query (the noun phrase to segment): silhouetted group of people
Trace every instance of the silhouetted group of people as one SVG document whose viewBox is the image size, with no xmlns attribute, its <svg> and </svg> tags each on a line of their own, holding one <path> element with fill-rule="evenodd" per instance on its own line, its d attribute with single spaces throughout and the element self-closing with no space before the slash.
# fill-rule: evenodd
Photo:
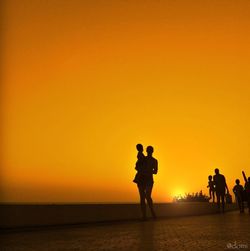
<svg viewBox="0 0 250 251">
<path fill-rule="evenodd" d="M 158 170 L 158 161 L 152 156 L 154 151 L 153 147 L 149 146 L 146 148 L 147 156 L 144 155 L 143 150 L 144 150 L 142 145 L 137 143 L 136 147 L 137 151 L 138 151 L 136 164 L 135 168 L 137 172 L 133 181 L 137 184 L 138 189 L 140 197 L 140 202 L 143 220 L 146 220 L 147 216 L 146 215 L 146 200 L 147 202 L 149 207 L 153 218 L 157 218 L 153 207 L 153 201 L 151 197 L 154 182 L 153 177 L 154 174 L 157 174 Z"/>
<path fill-rule="evenodd" d="M 140 197 L 140 202 L 143 220 L 147 220 L 146 209 L 146 200 L 148 205 L 151 212 L 153 218 L 156 218 L 156 216 L 153 205 L 153 201 L 151 196 L 154 182 L 153 175 L 157 174 L 158 170 L 158 161 L 153 156 L 154 149 L 151 145 L 146 148 L 147 155 L 145 156 L 143 152 L 144 150 L 142 144 L 137 144 L 136 148 L 138 152 L 137 157 L 135 168 L 137 172 L 133 181 L 137 184 L 138 189 Z M 209 175 L 208 178 L 208 185 L 210 198 L 215 202 L 215 194 L 216 196 L 218 210 L 224 213 L 225 207 L 225 199 L 232 200 L 229 191 L 226 181 L 225 176 L 221 174 L 218 168 L 215 168 L 215 176 Z M 235 193 L 237 204 L 238 202 L 240 213 L 244 212 L 244 201 L 247 201 L 248 205 L 249 212 L 250 214 L 250 177 L 247 179 L 244 172 L 242 171 L 245 182 L 245 186 L 240 185 L 239 179 L 236 179 L 236 184 L 233 189 L 234 195 Z"/>
<path fill-rule="evenodd" d="M 231 198 L 227 184 L 224 175 L 220 174 L 219 169 L 215 169 L 215 174 L 214 176 L 210 175 L 208 177 L 208 184 L 210 200 L 211 198 L 215 203 L 215 194 L 217 200 L 218 210 L 220 210 L 222 204 L 222 212 L 224 212 L 225 206 L 225 198 L 229 198 L 230 202 Z M 244 172 L 243 173 L 242 171 L 245 182 L 245 187 L 241 186 L 239 178 L 238 180 L 237 178 L 235 182 L 236 184 L 233 189 L 240 212 L 243 213 L 244 211 L 244 201 L 247 201 L 249 212 L 250 214 L 250 177 L 247 179 Z"/>
<path fill-rule="evenodd" d="M 220 210 L 222 204 L 222 212 L 224 212 L 225 208 L 225 199 L 226 191 L 229 195 L 229 190 L 226 181 L 225 176 L 221 174 L 220 173 L 218 168 L 216 168 L 215 170 L 215 174 L 212 178 L 212 175 L 209 175 L 208 180 L 209 178 L 208 184 L 209 190 L 210 200 L 212 197 L 214 203 L 215 201 L 215 194 L 216 196 L 218 208 Z"/>
<path fill-rule="evenodd" d="M 237 184 L 234 186 L 233 191 L 235 195 L 237 203 L 239 207 L 240 213 L 244 213 L 244 201 L 247 201 L 249 214 L 250 214 L 250 177 L 247 179 L 244 172 L 243 173 L 242 171 L 245 182 L 245 186 L 244 187 L 240 184 L 240 180 L 238 179 L 236 179 L 235 183 Z"/>
</svg>

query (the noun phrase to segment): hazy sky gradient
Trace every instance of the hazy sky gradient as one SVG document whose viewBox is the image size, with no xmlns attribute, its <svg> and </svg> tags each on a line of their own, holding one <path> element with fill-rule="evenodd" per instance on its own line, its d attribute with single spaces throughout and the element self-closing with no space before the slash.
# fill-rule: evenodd
<svg viewBox="0 0 250 251">
<path fill-rule="evenodd" d="M 3 155 L 1 168 L 3 189 L 1 201 L 49 202 L 138 201 L 137 187 L 132 181 L 135 173 L 134 166 L 136 159 L 135 143 L 155 146 L 155 156 L 159 162 L 159 172 L 155 179 L 153 195 L 155 201 L 170 201 L 173 195 L 186 192 L 207 191 L 207 177 L 218 167 L 225 176 L 231 188 L 237 177 L 243 182 L 241 172 L 243 168 L 250 177 L 250 62 L 250 1 L 246 0 L 174 0 L 115 0 L 111 1 L 53 0 L 4 0 L 3 4 L 2 58 L 3 82 Z"/>
</svg>

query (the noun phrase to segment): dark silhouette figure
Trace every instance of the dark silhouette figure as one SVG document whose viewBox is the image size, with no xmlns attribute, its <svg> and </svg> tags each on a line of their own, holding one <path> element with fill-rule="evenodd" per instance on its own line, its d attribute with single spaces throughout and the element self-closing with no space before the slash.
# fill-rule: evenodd
<svg viewBox="0 0 250 251">
<path fill-rule="evenodd" d="M 153 174 L 157 174 L 158 170 L 158 162 L 152 155 L 154 150 L 152 146 L 148 146 L 146 152 L 147 150 L 147 155 L 140 163 L 137 159 L 136 167 L 137 173 L 136 182 L 138 187 L 140 198 L 140 202 L 142 213 L 143 220 L 146 220 L 146 199 L 153 218 L 157 218 L 156 217 L 153 207 L 153 201 L 151 197 L 153 186 L 154 181 L 153 180 Z"/>
<path fill-rule="evenodd" d="M 245 190 L 246 198 L 248 206 L 249 213 L 250 215 L 250 178 L 249 176 L 247 180 L 245 173 L 244 172 L 243 170 L 242 172 L 245 182 Z"/>
<path fill-rule="evenodd" d="M 212 179 L 212 175 L 209 175 L 208 178 L 208 184 L 207 188 L 209 188 L 209 197 L 210 195 L 209 201 L 212 197 L 213 201 L 214 204 L 215 199 L 215 185 L 213 180 Z"/>
<path fill-rule="evenodd" d="M 219 173 L 219 169 L 216 168 L 215 171 L 215 175 L 213 176 L 213 180 L 215 185 L 215 189 L 217 201 L 218 209 L 220 212 L 221 203 L 222 205 L 222 211 L 224 214 L 225 204 L 225 195 L 226 189 L 229 194 L 229 192 L 224 175 L 223 175 Z"/>
<path fill-rule="evenodd" d="M 237 202 L 239 207 L 240 213 L 244 213 L 244 206 L 243 191 L 243 187 L 244 186 L 240 185 L 240 180 L 238 179 L 235 180 L 236 184 L 233 189 L 233 191 L 236 197 Z"/>
<path fill-rule="evenodd" d="M 143 148 L 142 144 L 138 144 L 137 143 L 136 148 L 138 152 L 137 156 L 137 160 L 135 168 L 137 171 L 137 172 L 133 181 L 134 182 L 138 184 L 142 178 L 141 175 L 142 177 L 142 171 L 145 159 L 145 156 L 143 152 Z"/>
</svg>

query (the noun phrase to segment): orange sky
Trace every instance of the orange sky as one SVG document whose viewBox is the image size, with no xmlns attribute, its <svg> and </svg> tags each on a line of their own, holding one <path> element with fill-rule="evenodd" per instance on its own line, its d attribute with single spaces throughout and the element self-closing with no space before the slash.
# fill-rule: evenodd
<svg viewBox="0 0 250 251">
<path fill-rule="evenodd" d="M 207 177 L 217 167 L 226 177 L 231 190 L 235 177 L 242 180 L 241 169 L 250 175 L 250 62 L 250 2 L 246 0 L 191 0 L 157 0 L 93 0 L 89 1 L 73 0 L 6 0 L 1 2 L 3 10 L 2 51 L 2 98 L 3 112 L 2 128 L 3 132 L 2 149 L 1 180 L 2 185 L 1 202 L 125 202 L 138 200 L 137 188 L 132 181 L 135 173 L 134 166 L 136 159 L 135 143 L 155 146 L 155 156 L 159 162 L 159 172 L 155 179 L 153 197 L 155 201 L 171 201 L 173 195 L 186 192 L 206 191 Z"/>
</svg>

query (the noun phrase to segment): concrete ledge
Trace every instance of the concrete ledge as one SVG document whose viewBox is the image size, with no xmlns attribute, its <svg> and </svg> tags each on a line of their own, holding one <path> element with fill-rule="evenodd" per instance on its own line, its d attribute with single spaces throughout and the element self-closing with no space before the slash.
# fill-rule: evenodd
<svg viewBox="0 0 250 251">
<path fill-rule="evenodd" d="M 141 213 L 139 204 L 45 204 L 39 204 L 35 205 L 29 204 L 2 204 L 0 207 L 0 215 L 1 219 L 0 224 L 0 228 L 4 229 L 13 228 L 28 227 L 47 226 L 58 225 L 77 224 L 95 222 L 115 221 L 141 219 Z M 201 202 L 203 203 L 190 202 L 190 203 L 185 202 L 181 203 L 155 203 L 155 210 L 158 217 L 172 217 L 181 216 L 200 215 L 216 213 L 217 209 L 216 204 Z M 228 211 L 237 209 L 237 205 L 233 204 L 226 205 L 226 210 Z"/>
</svg>

